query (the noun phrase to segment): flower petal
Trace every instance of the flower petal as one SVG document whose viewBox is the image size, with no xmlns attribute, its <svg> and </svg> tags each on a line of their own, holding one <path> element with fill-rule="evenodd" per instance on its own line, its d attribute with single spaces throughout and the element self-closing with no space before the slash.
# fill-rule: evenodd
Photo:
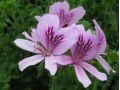
<svg viewBox="0 0 120 90">
<path fill-rule="evenodd" d="M 31 36 L 26 32 L 21 33 L 28 39 L 32 41 L 33 40 Z"/>
<path fill-rule="evenodd" d="M 86 12 L 84 8 L 82 7 L 78 7 L 73 9 L 72 9 L 69 14 L 70 15 L 72 15 L 72 17 L 69 23 L 70 24 L 76 23 L 84 16 Z"/>
<path fill-rule="evenodd" d="M 76 74 L 76 75 L 78 79 L 83 85 L 86 89 L 91 83 L 91 82 L 89 78 L 83 68 L 79 65 L 74 65 L 75 70 Z"/>
<path fill-rule="evenodd" d="M 89 64 L 84 62 L 81 62 L 80 65 L 90 73 L 100 80 L 103 81 L 107 80 L 107 75 L 104 73 L 99 72 L 96 68 Z"/>
<path fill-rule="evenodd" d="M 50 7 L 49 12 L 51 14 L 58 15 L 60 20 L 60 27 L 63 27 L 67 25 L 68 24 L 67 21 L 68 16 L 67 18 L 68 15 L 69 9 L 69 4 L 65 1 L 63 2 L 58 2 L 54 4 Z"/>
<path fill-rule="evenodd" d="M 55 74 L 57 70 L 57 64 L 53 62 L 54 58 L 54 56 L 50 56 L 51 57 L 47 57 L 45 60 L 45 68 L 49 71 L 51 75 L 55 75 Z"/>
<path fill-rule="evenodd" d="M 96 20 L 93 20 L 93 22 L 95 25 L 96 34 L 98 39 L 98 53 L 103 53 L 105 50 L 107 45 L 106 40 L 105 34 L 104 33 L 100 27 L 97 23 Z"/>
<path fill-rule="evenodd" d="M 97 55 L 95 58 L 102 66 L 109 75 L 110 71 L 115 72 L 111 67 L 104 59 L 104 58 L 101 57 L 103 56 Z"/>
<path fill-rule="evenodd" d="M 61 65 L 67 65 L 72 63 L 72 58 L 70 56 L 64 55 L 60 55 L 62 56 L 54 56 L 53 62 Z"/>
<path fill-rule="evenodd" d="M 85 33 L 85 30 L 84 25 L 80 24 L 81 25 L 77 25 L 75 26 L 77 31 L 78 31 L 79 36 L 80 35 Z M 70 50 L 72 55 L 74 55 L 75 51 L 76 44 L 74 45 L 70 48 Z"/>
<path fill-rule="evenodd" d="M 89 29 L 86 33 L 86 38 L 85 36 L 86 40 L 85 41 L 86 43 L 90 41 L 88 40 L 90 40 L 92 44 L 91 43 L 90 47 L 87 47 L 91 49 L 88 49 L 85 53 L 84 59 L 87 60 L 93 59 L 95 56 L 97 52 L 97 40 L 95 35 L 93 34 L 92 33 Z"/>
<path fill-rule="evenodd" d="M 28 40 L 22 39 L 16 39 L 14 42 L 16 45 L 22 49 L 27 50 L 25 51 L 29 51 L 35 53 L 39 53 L 38 50 L 36 50 L 35 46 L 37 46 L 36 43 L 32 42 Z"/>
<path fill-rule="evenodd" d="M 52 5 L 49 10 L 49 13 L 54 14 L 60 14 L 60 10 L 63 10 L 65 12 L 63 13 L 68 13 L 69 9 L 69 4 L 65 1 L 63 2 L 58 2 Z"/>
<path fill-rule="evenodd" d="M 76 44 L 71 48 L 71 49 L 72 56 L 76 56 L 79 58 L 77 59 L 89 60 L 94 58 L 96 54 L 97 50 L 97 40 L 94 34 L 93 35 L 89 29 L 87 32 L 86 32 L 83 25 L 77 25 L 77 29 L 76 30 L 78 31 L 79 37 Z"/>
<path fill-rule="evenodd" d="M 26 58 L 19 62 L 19 67 L 20 71 L 22 71 L 26 68 L 30 66 L 34 65 L 42 61 L 44 58 L 42 55 L 34 55 L 34 56 Z"/>
<path fill-rule="evenodd" d="M 56 47 L 53 52 L 54 55 L 60 55 L 64 53 L 65 52 L 70 48 L 77 42 L 78 38 L 78 31 L 74 29 L 76 28 L 72 27 L 66 27 L 68 28 L 64 28 L 60 30 L 59 30 L 57 34 L 63 34 L 64 36 L 64 38 L 60 44 L 56 46 Z"/>
<path fill-rule="evenodd" d="M 32 35 L 33 41 L 37 43 L 39 40 L 38 33 L 37 35 L 37 30 L 36 29 L 32 29 Z"/>
<path fill-rule="evenodd" d="M 46 41 L 47 43 L 46 38 L 46 32 L 51 28 L 54 32 L 54 33 L 58 30 L 59 26 L 59 17 L 56 15 L 46 14 L 42 16 L 40 21 L 39 22 L 37 26 L 37 32 L 39 39 L 39 40 L 44 47 L 47 47 L 47 44 Z"/>
<path fill-rule="evenodd" d="M 34 18 L 39 22 L 41 17 L 39 16 L 35 16 Z"/>
</svg>

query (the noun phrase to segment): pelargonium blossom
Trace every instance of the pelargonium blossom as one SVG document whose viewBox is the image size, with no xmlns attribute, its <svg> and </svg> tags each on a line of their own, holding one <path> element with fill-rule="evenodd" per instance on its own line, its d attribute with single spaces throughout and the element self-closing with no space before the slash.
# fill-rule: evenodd
<svg viewBox="0 0 120 90">
<path fill-rule="evenodd" d="M 49 70 L 50 74 L 53 75 L 55 74 L 57 70 L 57 66 L 56 62 L 60 60 L 61 62 L 64 61 L 65 63 L 63 65 L 70 63 L 68 60 L 70 57 L 66 55 L 61 55 L 65 52 L 73 45 L 77 42 L 77 38 L 78 34 L 77 31 L 74 30 L 72 26 L 70 27 L 64 28 L 59 30 L 59 24 L 60 26 L 59 17 L 57 15 L 53 15 L 47 14 L 41 17 L 39 22 L 38 23 L 37 28 L 32 30 L 32 36 L 31 36 L 26 32 L 23 33 L 27 39 L 16 39 L 14 42 L 17 46 L 27 51 L 29 51 L 35 53 L 36 53 L 36 55 L 26 58 L 19 62 L 19 69 L 22 71 L 26 68 L 32 65 L 34 65 L 44 60 L 45 58 L 45 68 Z"/>
<path fill-rule="evenodd" d="M 49 13 L 51 14 L 58 15 L 60 20 L 60 25 L 61 29 L 63 27 L 71 26 L 69 25 L 75 24 L 81 19 L 82 19 L 86 12 L 84 8 L 81 6 L 78 7 L 71 10 L 69 10 L 69 5 L 67 1 L 63 1 L 65 2 L 57 2 L 50 6 Z M 34 17 L 36 18 L 35 19 L 38 21 L 40 20 L 40 16 L 38 15 Z"/>
<path fill-rule="evenodd" d="M 57 2 L 52 5 L 51 6 L 49 10 L 50 15 L 51 14 L 58 15 L 60 20 L 60 27 L 66 27 L 72 24 L 76 23 L 84 16 L 86 11 L 84 9 L 82 6 L 75 8 L 71 10 L 69 10 L 69 6 L 68 2 L 64 1 L 65 2 Z"/>
<path fill-rule="evenodd" d="M 76 74 L 76 75 L 78 79 L 83 85 L 86 89 L 91 83 L 91 82 L 85 71 L 85 70 L 92 74 L 93 75 L 98 79 L 102 81 L 107 80 L 107 75 L 104 73 L 98 71 L 94 66 L 90 64 L 90 62 L 95 56 L 97 52 L 97 40 L 95 35 L 91 33 L 91 31 L 90 30 L 86 31 L 85 30 L 83 25 L 77 25 L 76 28 L 76 30 L 80 31 L 79 32 L 79 37 L 77 43 L 70 49 L 71 51 L 71 58 L 67 61 L 71 62 L 70 65 L 72 65 L 74 67 Z M 63 62 L 62 62 L 63 64 L 65 63 Z M 57 63 L 59 63 L 58 61 Z"/>
<path fill-rule="evenodd" d="M 95 27 L 97 39 L 98 42 L 96 43 L 98 43 L 97 46 L 98 49 L 97 52 L 95 59 L 99 62 L 108 74 L 111 72 L 109 71 L 115 72 L 111 67 L 104 59 L 105 58 L 102 58 L 101 54 L 105 54 L 106 46 L 107 46 L 105 34 L 104 33 L 100 27 L 97 23 L 96 20 L 93 20 L 93 22 L 95 25 Z"/>
</svg>

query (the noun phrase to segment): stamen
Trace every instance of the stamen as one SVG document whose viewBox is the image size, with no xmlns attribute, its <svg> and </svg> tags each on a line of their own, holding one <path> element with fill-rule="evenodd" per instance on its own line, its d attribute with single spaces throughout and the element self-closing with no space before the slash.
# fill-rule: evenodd
<svg viewBox="0 0 120 90">
<path fill-rule="evenodd" d="M 46 48 L 39 42 L 37 42 L 37 46 L 34 46 L 35 49 L 34 52 L 37 50 L 38 50 L 40 54 L 44 54 L 45 56 Z"/>
</svg>

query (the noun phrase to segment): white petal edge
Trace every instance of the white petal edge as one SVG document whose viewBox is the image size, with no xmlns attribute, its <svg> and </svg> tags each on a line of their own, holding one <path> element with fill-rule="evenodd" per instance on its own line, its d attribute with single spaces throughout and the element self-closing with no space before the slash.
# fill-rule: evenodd
<svg viewBox="0 0 120 90">
<path fill-rule="evenodd" d="M 81 62 L 80 65 L 86 70 L 93 75 L 98 79 L 102 81 L 108 80 L 107 79 L 107 75 L 104 73 L 99 72 L 95 67 L 85 62 Z"/>
<path fill-rule="evenodd" d="M 41 17 L 39 16 L 34 16 L 35 19 L 39 22 Z"/>
<path fill-rule="evenodd" d="M 28 39 L 32 41 L 34 40 L 32 38 L 25 30 L 22 34 Z"/>
<path fill-rule="evenodd" d="M 55 74 L 57 71 L 57 64 L 53 62 L 54 58 L 54 56 L 49 56 L 51 57 L 47 57 L 45 60 L 45 68 L 50 72 L 51 76 L 55 75 Z"/>
<path fill-rule="evenodd" d="M 43 60 L 45 58 L 41 55 L 35 55 L 24 59 L 18 63 L 20 71 L 22 71 L 28 67 L 34 65 L 35 65 Z"/>
<path fill-rule="evenodd" d="M 78 79 L 83 85 L 86 89 L 91 83 L 91 82 L 89 78 L 83 68 L 79 65 L 74 65 L 75 70 L 76 74 L 76 75 Z"/>
<path fill-rule="evenodd" d="M 108 74 L 109 74 L 111 70 L 114 74 L 116 71 L 112 69 L 110 65 L 106 62 L 104 58 L 101 57 L 103 56 L 97 55 L 95 58 L 102 66 Z"/>
<path fill-rule="evenodd" d="M 24 39 L 16 39 L 14 42 L 17 46 L 24 50 L 35 53 L 40 53 L 36 50 L 35 46 L 37 46 L 37 44 L 28 40 Z"/>
</svg>

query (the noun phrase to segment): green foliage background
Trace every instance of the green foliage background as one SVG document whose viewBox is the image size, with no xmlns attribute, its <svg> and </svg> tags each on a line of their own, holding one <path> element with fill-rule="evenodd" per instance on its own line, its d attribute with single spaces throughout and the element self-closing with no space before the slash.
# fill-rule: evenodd
<svg viewBox="0 0 120 90">
<path fill-rule="evenodd" d="M 104 57 L 106 58 L 106 59 L 112 67 L 112 68 L 116 70 L 116 74 L 110 73 L 112 74 L 108 75 L 108 80 L 104 82 L 102 82 L 98 80 L 94 77 L 88 73 L 89 76 L 93 84 L 88 88 L 86 89 L 80 84 L 75 75 L 75 73 L 72 67 L 66 68 L 61 68 L 54 77 L 50 76 L 48 71 L 44 69 L 44 63 L 37 64 L 36 66 L 31 66 L 21 73 L 18 68 L 18 62 L 24 58 L 31 56 L 32 54 L 26 51 L 22 50 L 15 46 L 16 45 L 12 42 L 17 38 L 25 38 L 20 34 L 24 31 L 28 31 L 29 32 L 31 31 L 31 27 L 35 27 L 37 23 L 35 19 L 34 18 L 35 15 L 43 15 L 43 14 L 48 12 L 49 8 L 50 5 L 57 1 L 58 0 L 0 0 L 0 90 L 114 90 L 118 90 L 119 80 L 119 74 L 118 47 L 118 36 L 119 38 L 118 31 L 118 0 L 68 0 L 69 3 L 72 9 L 73 8 L 82 5 L 86 10 L 87 12 L 85 16 L 79 23 L 83 23 L 86 27 L 86 29 L 89 28 L 93 29 L 92 19 L 95 18 L 103 29 L 106 35 L 107 40 L 108 44 L 108 50 L 107 48 L 108 55 Z M 97 63 L 93 63 L 99 70 L 104 72 L 103 68 Z M 64 0 L 59 0 L 62 1 Z"/>
</svg>

